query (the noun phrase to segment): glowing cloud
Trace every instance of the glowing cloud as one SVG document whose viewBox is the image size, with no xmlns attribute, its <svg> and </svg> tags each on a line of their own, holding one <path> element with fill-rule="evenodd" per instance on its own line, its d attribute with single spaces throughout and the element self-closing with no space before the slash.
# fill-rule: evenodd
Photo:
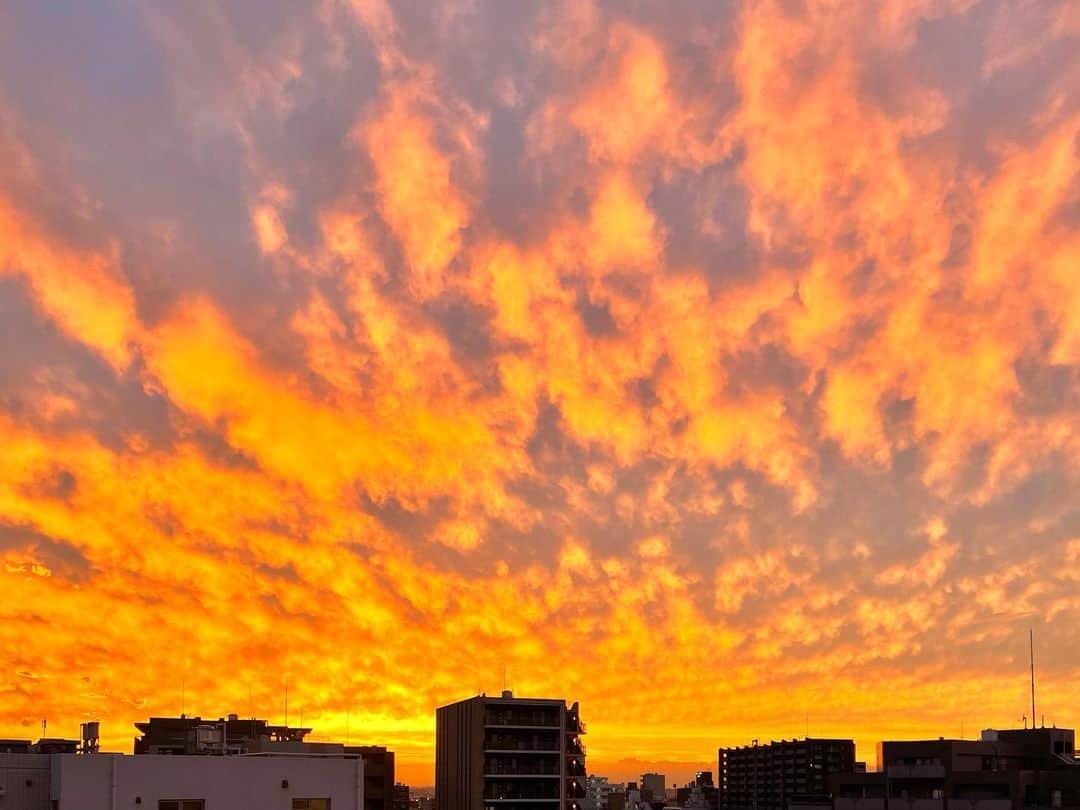
<svg viewBox="0 0 1080 810">
<path fill-rule="evenodd" d="M 242 3 L 198 13 L 138 2 L 83 14 L 19 0 L 0 11 L 0 674 L 0 735 L 30 737 L 42 715 L 61 734 L 88 716 L 103 719 L 107 747 L 127 749 L 134 719 L 181 710 L 192 712 L 252 711 L 279 719 L 283 681 L 319 736 L 390 744 L 407 781 L 430 784 L 434 706 L 498 684 L 580 700 L 589 726 L 589 768 L 616 777 L 661 761 L 675 779 L 712 760 L 717 745 L 800 733 L 853 734 L 867 757 L 880 736 L 954 733 L 955 717 L 985 726 L 1013 724 L 1024 706 L 1024 627 L 1036 625 L 1047 719 L 1072 724 L 1069 686 L 1080 676 L 1080 247 L 1076 5 L 1056 0 L 1016 8 L 999 0 L 544 4 Z"/>
</svg>

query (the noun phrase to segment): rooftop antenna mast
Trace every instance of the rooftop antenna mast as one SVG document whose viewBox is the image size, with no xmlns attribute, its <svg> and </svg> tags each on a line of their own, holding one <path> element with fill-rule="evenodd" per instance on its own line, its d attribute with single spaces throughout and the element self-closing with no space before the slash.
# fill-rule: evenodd
<svg viewBox="0 0 1080 810">
<path fill-rule="evenodd" d="M 1031 687 L 1031 708 L 1032 728 L 1035 727 L 1036 710 L 1035 693 L 1035 675 L 1034 662 L 1033 639 L 1033 629 L 1029 628 L 1029 641 L 1030 663 Z"/>
</svg>

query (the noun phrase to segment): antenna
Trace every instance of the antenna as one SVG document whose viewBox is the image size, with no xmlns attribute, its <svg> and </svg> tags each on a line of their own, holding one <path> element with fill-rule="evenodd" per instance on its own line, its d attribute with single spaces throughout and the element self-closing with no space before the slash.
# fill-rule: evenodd
<svg viewBox="0 0 1080 810">
<path fill-rule="evenodd" d="M 1030 671 L 1031 673 L 1031 708 L 1032 728 L 1035 727 L 1036 710 L 1035 691 L 1035 673 L 1034 662 L 1033 639 L 1033 629 L 1029 628 Z"/>
</svg>

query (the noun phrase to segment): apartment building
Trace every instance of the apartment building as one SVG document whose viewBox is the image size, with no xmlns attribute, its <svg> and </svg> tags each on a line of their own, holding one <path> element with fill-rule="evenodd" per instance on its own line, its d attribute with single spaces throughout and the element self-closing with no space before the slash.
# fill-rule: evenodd
<svg viewBox="0 0 1080 810">
<path fill-rule="evenodd" d="M 479 696 L 438 708 L 436 715 L 436 810 L 580 810 L 580 801 L 585 798 L 585 748 L 580 739 L 586 729 L 580 718 L 578 704 L 569 705 L 562 699 L 515 698 L 509 690 L 498 697 Z"/>
<path fill-rule="evenodd" d="M 756 740 L 749 746 L 719 749 L 718 761 L 719 769 L 718 799 L 721 810 L 787 810 L 791 804 L 816 804 L 829 802 L 829 778 L 835 774 L 855 772 L 855 745 L 852 739 L 807 738 L 800 740 L 781 740 L 759 745 Z"/>
<path fill-rule="evenodd" d="M 984 731 L 978 740 L 947 739 L 880 742 L 878 749 L 879 772 L 838 774 L 831 779 L 834 810 L 1023 810 L 1027 808 L 1080 808 L 1080 763 L 1075 756 L 1075 732 L 1071 729 L 1035 728 Z"/>
</svg>

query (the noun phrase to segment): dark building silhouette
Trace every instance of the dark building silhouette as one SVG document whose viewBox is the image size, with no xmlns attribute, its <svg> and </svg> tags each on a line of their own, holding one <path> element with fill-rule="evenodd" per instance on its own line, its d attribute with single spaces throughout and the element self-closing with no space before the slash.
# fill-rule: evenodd
<svg viewBox="0 0 1080 810">
<path fill-rule="evenodd" d="M 879 772 L 839 774 L 831 778 L 835 810 L 1022 810 L 1026 808 L 1080 808 L 1080 763 L 1075 756 L 1075 732 L 1070 729 L 1041 729 L 985 730 L 980 740 L 947 739 L 881 742 L 878 747 Z"/>
<path fill-rule="evenodd" d="M 267 745 L 307 744 L 304 739 L 313 729 L 273 725 L 261 719 L 241 719 L 234 713 L 225 718 L 205 719 L 198 717 L 151 717 L 148 721 L 134 723 L 142 735 L 134 740 L 134 754 L 171 754 L 175 755 L 226 754 L 243 754 L 259 752 Z"/>
<path fill-rule="evenodd" d="M 392 810 L 395 796 L 395 754 L 382 746 L 344 746 L 345 755 L 360 756 L 364 762 L 364 796 L 365 810 Z"/>
<path fill-rule="evenodd" d="M 585 797 L 585 749 L 579 737 L 586 732 L 576 703 L 568 707 L 564 700 L 514 698 L 511 692 L 505 690 L 500 697 L 479 696 L 439 708 L 436 714 L 436 810 L 579 810 L 579 800 Z"/>
<path fill-rule="evenodd" d="M 31 740 L 15 739 L 0 739 L 0 753 L 23 754 L 51 754 L 76 753 L 80 742 L 76 740 L 57 738 L 41 738 L 35 744 Z"/>
<path fill-rule="evenodd" d="M 393 797 L 392 810 L 409 810 L 410 806 L 410 789 L 408 785 L 401 783 L 395 783 L 393 787 Z"/>
<path fill-rule="evenodd" d="M 829 778 L 834 774 L 849 773 L 855 771 L 855 745 L 852 739 L 807 739 L 773 741 L 766 745 L 753 745 L 719 749 L 719 806 L 721 810 L 787 810 L 791 804 L 829 803 Z"/>
<path fill-rule="evenodd" d="M 676 789 L 676 802 L 679 806 L 693 810 L 718 810 L 719 804 L 719 793 L 713 781 L 713 773 L 709 771 L 697 771 L 693 782 L 685 786 Z"/>
</svg>

